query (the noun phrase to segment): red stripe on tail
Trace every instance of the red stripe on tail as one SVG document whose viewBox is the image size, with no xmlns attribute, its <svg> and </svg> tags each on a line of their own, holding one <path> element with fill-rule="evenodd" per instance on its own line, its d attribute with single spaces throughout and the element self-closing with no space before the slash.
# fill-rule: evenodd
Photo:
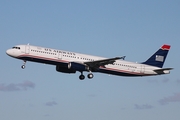
<svg viewBox="0 0 180 120">
<path fill-rule="evenodd" d="M 166 50 L 170 50 L 170 47 L 172 46 L 168 45 L 163 45 L 161 48 L 161 49 Z"/>
</svg>

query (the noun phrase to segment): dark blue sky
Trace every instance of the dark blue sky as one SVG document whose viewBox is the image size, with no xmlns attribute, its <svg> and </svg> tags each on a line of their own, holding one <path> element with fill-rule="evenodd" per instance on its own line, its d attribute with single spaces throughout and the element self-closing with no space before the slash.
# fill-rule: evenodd
<svg viewBox="0 0 180 120">
<path fill-rule="evenodd" d="M 72 1 L 68 0 L 64 1 L 54 0 L 55 1 L 42 0 L 37 1 L 33 0 L 29 1 L 19 0 L 14 1 L 10 0 L 8 1 L 2 0 L 0 3 L 0 41 L 1 45 L 0 50 L 1 61 L 0 92 L 1 99 L 0 106 L 0 118 L 4 120 L 19 120 L 23 119 L 28 120 L 51 120 L 55 119 L 70 120 L 74 119 L 83 120 L 102 120 L 115 120 L 119 119 L 132 120 L 180 120 L 180 88 L 179 65 L 180 57 L 179 53 L 180 25 L 180 2 L 177 0 L 154 0 L 148 1 L 140 0 L 134 1 L 130 0 L 126 1 L 120 0 L 80 0 Z M 94 73 L 95 77 L 91 80 L 80 81 L 78 78 L 80 72 L 72 75 L 55 72 L 55 66 L 28 62 L 24 71 L 20 68 L 23 62 L 9 57 L 5 54 L 6 50 L 17 44 L 28 44 L 66 50 L 105 57 L 127 56 L 125 60 L 137 62 L 143 62 L 164 44 L 169 44 L 172 46 L 166 61 L 164 67 L 171 67 L 175 68 L 169 75 L 149 77 L 128 78 L 119 76 L 109 76 L 105 74 Z"/>
</svg>

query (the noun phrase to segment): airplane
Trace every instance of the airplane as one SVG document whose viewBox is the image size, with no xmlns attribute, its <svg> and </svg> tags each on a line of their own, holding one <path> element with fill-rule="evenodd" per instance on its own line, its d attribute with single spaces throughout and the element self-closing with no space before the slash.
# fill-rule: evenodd
<svg viewBox="0 0 180 120">
<path fill-rule="evenodd" d="M 56 70 L 57 72 L 68 73 L 76 73 L 77 70 L 81 73 L 79 77 L 80 81 L 85 79 L 85 77 L 82 72 L 89 72 L 87 76 L 90 80 L 94 77 L 93 72 L 97 72 L 121 76 L 129 76 L 133 77 L 138 76 L 151 76 L 156 75 L 169 74 L 170 72 L 173 68 L 163 68 L 163 65 L 166 59 L 166 58 L 171 46 L 165 44 L 156 52 L 148 59 L 144 62 L 140 63 L 129 62 L 124 60 L 125 56 L 120 57 L 108 58 L 101 57 L 84 54 L 73 52 L 67 51 L 48 48 L 44 47 L 34 46 L 28 44 L 26 45 L 17 45 L 6 51 L 6 54 L 14 58 L 19 59 L 24 61 L 24 64 L 20 67 L 23 69 L 25 68 L 26 62 L 27 61 L 42 63 L 47 64 L 54 65 L 56 66 Z"/>
</svg>

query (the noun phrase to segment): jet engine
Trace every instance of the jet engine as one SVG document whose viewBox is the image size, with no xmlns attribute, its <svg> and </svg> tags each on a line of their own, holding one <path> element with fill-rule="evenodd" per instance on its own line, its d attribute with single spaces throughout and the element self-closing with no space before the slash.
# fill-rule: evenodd
<svg viewBox="0 0 180 120">
<path fill-rule="evenodd" d="M 64 66 L 66 65 L 57 65 L 56 67 L 56 71 L 64 73 L 76 73 L 76 70 L 70 69 L 69 70 L 68 65 Z"/>
<path fill-rule="evenodd" d="M 76 70 L 77 71 L 88 71 L 89 69 L 90 68 L 86 65 L 81 63 L 71 62 L 69 63 L 68 64 L 68 69 Z"/>
</svg>

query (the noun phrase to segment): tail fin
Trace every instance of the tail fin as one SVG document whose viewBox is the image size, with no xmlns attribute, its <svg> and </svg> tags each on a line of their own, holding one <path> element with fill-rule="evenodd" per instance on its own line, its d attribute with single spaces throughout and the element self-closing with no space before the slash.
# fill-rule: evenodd
<svg viewBox="0 0 180 120">
<path fill-rule="evenodd" d="M 145 64 L 158 67 L 162 68 L 165 61 L 168 53 L 170 49 L 171 46 L 169 45 L 163 45 L 157 52 L 150 57 L 147 61 L 142 63 L 143 64 Z"/>
</svg>

